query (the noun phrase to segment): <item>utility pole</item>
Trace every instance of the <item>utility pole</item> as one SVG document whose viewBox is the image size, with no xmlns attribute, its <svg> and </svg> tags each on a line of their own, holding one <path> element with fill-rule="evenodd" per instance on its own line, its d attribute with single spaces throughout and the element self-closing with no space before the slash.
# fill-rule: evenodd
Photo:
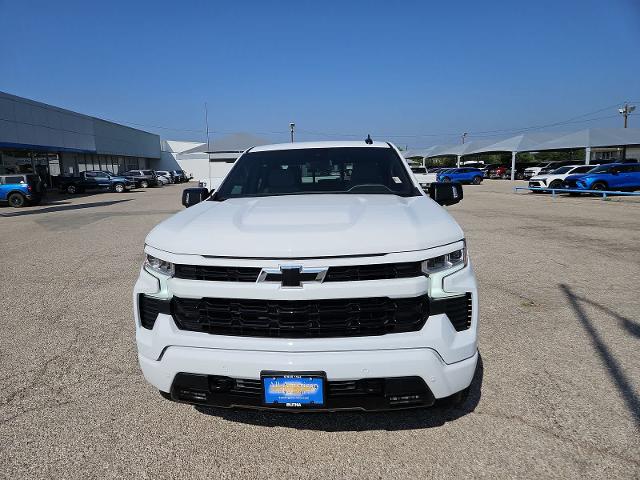
<svg viewBox="0 0 640 480">
<path fill-rule="evenodd" d="M 632 111 L 633 112 L 636 108 L 637 107 L 627 104 L 629 103 L 625 103 L 624 107 L 618 110 L 620 114 L 622 114 L 624 118 L 624 128 L 628 128 L 628 117 Z"/>
<path fill-rule="evenodd" d="M 468 132 L 464 132 L 462 135 L 462 144 L 465 144 L 465 139 L 468 134 Z"/>
<path fill-rule="evenodd" d="M 291 143 L 295 142 L 294 141 L 295 123 L 291 122 L 289 125 L 290 127 Z"/>
<path fill-rule="evenodd" d="M 204 105 L 205 107 L 205 122 L 206 126 L 207 148 L 208 170 L 208 183 L 211 183 L 211 165 L 210 150 L 211 152 L 210 145 L 209 127 L 208 120 L 208 109 L 206 101 Z M 208 188 L 212 187 L 209 185 L 207 185 L 207 189 Z"/>
</svg>

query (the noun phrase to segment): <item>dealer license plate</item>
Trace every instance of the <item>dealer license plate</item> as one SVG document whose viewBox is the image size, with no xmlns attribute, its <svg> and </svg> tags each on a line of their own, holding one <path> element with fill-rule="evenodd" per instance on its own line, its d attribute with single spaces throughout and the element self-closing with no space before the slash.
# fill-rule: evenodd
<svg viewBox="0 0 640 480">
<path fill-rule="evenodd" d="M 271 406 L 288 407 L 294 408 L 299 407 L 321 407 L 324 403 L 324 379 L 322 375 L 292 374 L 263 374 L 262 379 L 264 396 L 263 397 L 264 403 Z"/>
</svg>

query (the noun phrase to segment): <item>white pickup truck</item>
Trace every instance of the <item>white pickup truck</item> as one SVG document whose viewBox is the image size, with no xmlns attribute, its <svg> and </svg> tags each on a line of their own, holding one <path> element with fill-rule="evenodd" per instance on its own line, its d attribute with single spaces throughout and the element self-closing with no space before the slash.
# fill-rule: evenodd
<svg viewBox="0 0 640 480">
<path fill-rule="evenodd" d="M 444 404 L 464 402 L 477 366 L 478 298 L 476 282 L 462 229 L 441 205 L 451 205 L 462 200 L 462 185 L 432 183 L 426 194 L 419 186 L 396 147 L 384 142 L 319 142 L 258 146 L 244 152 L 215 193 L 199 187 L 183 191 L 183 205 L 190 207 L 162 222 L 149 233 L 144 244 L 145 259 L 133 292 L 138 360 L 146 380 L 172 401 L 219 407 L 237 407 L 291 410 L 383 410 L 430 406 L 438 399 Z"/>
</svg>

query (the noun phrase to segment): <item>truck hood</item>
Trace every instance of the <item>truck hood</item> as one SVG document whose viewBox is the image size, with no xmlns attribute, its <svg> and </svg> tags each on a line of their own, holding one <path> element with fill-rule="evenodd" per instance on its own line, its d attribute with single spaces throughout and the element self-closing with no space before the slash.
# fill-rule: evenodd
<svg viewBox="0 0 640 480">
<path fill-rule="evenodd" d="M 393 195 L 328 195 L 318 194 L 229 199 L 224 201 L 204 201 L 173 216 L 156 226 L 147 236 L 145 244 L 171 253 L 243 258 L 313 258 L 331 256 L 379 254 L 426 249 L 454 242 L 463 238 L 463 232 L 453 218 L 440 206 L 426 196 L 404 198 Z"/>
</svg>

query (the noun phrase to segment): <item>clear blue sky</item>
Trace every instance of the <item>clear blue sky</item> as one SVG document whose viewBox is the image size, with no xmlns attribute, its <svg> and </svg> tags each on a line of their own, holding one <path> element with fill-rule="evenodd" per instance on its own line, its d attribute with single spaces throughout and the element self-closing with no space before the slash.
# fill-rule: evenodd
<svg viewBox="0 0 640 480">
<path fill-rule="evenodd" d="M 286 131 L 291 120 L 297 122 L 300 139 L 322 139 L 321 133 L 385 136 L 399 144 L 415 147 L 447 142 L 457 143 L 462 131 L 479 132 L 547 124 L 576 117 L 627 100 L 640 102 L 640 4 L 639 0 L 433 1 L 177 1 L 56 1 L 0 0 L 0 90 L 107 119 L 139 124 L 170 139 L 204 139 L 204 101 L 209 103 L 211 129 L 218 133 L 244 131 L 263 134 L 276 141 L 286 139 Z M 563 130 L 589 126 L 621 126 L 622 118 L 608 118 L 567 125 Z M 616 115 L 615 107 L 579 119 Z M 630 121 L 640 128 L 640 114 Z M 160 126 L 196 132 L 150 128 Z"/>
</svg>

